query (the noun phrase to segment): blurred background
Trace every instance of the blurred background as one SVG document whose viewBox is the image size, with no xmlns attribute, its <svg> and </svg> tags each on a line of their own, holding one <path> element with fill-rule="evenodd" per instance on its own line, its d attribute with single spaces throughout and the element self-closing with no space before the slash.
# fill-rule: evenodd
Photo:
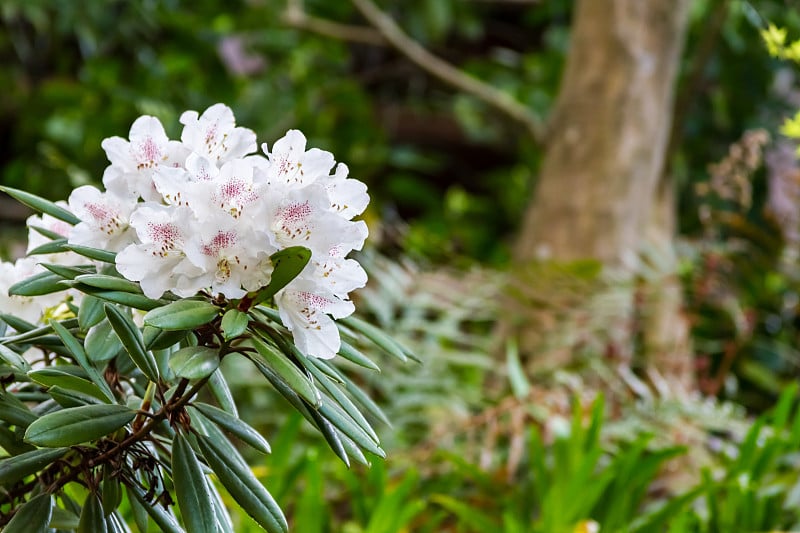
<svg viewBox="0 0 800 533">
<path fill-rule="evenodd" d="M 780 134 L 780 125 L 800 108 L 799 65 L 771 58 L 759 34 L 771 22 L 800 39 L 800 3 L 790 0 L 402 0 L 96 1 L 0 0 L 0 183 L 58 200 L 82 184 L 99 184 L 107 162 L 100 141 L 127 132 L 136 116 L 155 115 L 176 139 L 181 112 L 223 102 L 232 107 L 239 123 L 270 144 L 293 127 L 350 167 L 350 175 L 367 183 L 373 200 L 365 216 L 372 242 L 359 258 L 370 273 L 370 285 L 356 296 L 360 313 L 410 346 L 422 363 L 383 361 L 381 374 L 362 370 L 360 378 L 393 424 L 380 426 L 390 457 L 369 469 L 345 468 L 306 426 L 280 415 L 282 405 L 232 364 L 226 371 L 249 406 L 241 415 L 265 432 L 275 451 L 268 459 L 253 457 L 254 466 L 300 532 L 490 531 L 759 531 L 800 526 L 800 420 L 795 413 L 800 339 L 800 172 L 793 143 Z M 6 261 L 24 252 L 26 211 L 4 197 L 0 201 L 0 253 Z M 240 530 L 253 527 L 241 516 Z"/>
</svg>

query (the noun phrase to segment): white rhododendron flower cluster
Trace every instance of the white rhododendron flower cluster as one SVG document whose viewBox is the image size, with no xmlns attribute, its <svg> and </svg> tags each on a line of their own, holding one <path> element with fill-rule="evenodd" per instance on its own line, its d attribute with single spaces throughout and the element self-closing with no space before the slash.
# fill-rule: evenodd
<svg viewBox="0 0 800 533">
<path fill-rule="evenodd" d="M 69 230 L 69 243 L 115 251 L 117 271 L 129 280 L 138 281 L 147 297 L 158 298 L 168 291 L 185 298 L 201 291 L 235 300 L 268 284 L 272 273 L 271 255 L 290 246 L 303 246 L 313 253 L 304 270 L 274 297 L 282 321 L 292 333 L 298 347 L 305 355 L 332 358 L 340 349 L 339 333 L 332 319 L 346 317 L 355 310 L 347 294 L 366 284 L 366 273 L 356 261 L 345 257 L 353 250 L 360 250 L 368 234 L 365 222 L 351 220 L 365 210 L 369 200 L 365 184 L 349 177 L 346 164 L 335 164 L 333 154 L 317 149 L 307 150 L 304 134 L 293 129 L 271 147 L 261 145 L 264 155 L 257 154 L 256 133 L 236 125 L 232 110 L 223 104 L 215 104 L 201 114 L 189 110 L 180 117 L 183 128 L 180 141 L 170 140 L 158 118 L 143 115 L 132 124 L 128 140 L 118 137 L 107 138 L 102 144 L 110 163 L 103 176 L 104 190 L 82 185 L 69 196 L 69 209 L 82 221 Z"/>
</svg>

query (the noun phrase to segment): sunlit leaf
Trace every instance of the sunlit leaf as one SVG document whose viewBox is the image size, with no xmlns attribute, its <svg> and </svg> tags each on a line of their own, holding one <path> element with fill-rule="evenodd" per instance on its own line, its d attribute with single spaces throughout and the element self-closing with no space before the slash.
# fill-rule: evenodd
<svg viewBox="0 0 800 533">
<path fill-rule="evenodd" d="M 200 379 L 207 377 L 215 371 L 219 365 L 220 359 L 218 351 L 212 348 L 197 346 L 191 346 L 181 349 L 174 353 L 169 360 L 169 366 L 177 376 L 193 380 Z"/>
<path fill-rule="evenodd" d="M 235 338 L 245 332 L 249 321 L 248 315 L 236 309 L 229 309 L 223 316 L 221 323 L 221 328 L 225 339 L 228 340 Z"/>
<path fill-rule="evenodd" d="M 81 221 L 74 214 L 50 201 L 25 191 L 5 186 L 0 186 L 0 191 L 4 192 L 25 205 L 35 210 L 49 215 L 72 225 L 78 224 Z"/>
</svg>

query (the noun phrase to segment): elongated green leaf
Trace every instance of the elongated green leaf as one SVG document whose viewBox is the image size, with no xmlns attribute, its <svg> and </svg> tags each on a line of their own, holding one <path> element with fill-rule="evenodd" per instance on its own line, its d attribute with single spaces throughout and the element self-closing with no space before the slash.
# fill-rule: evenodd
<svg viewBox="0 0 800 533">
<path fill-rule="evenodd" d="M 319 392 L 314 386 L 305 374 L 300 371 L 284 354 L 279 352 L 276 348 L 263 341 L 259 338 L 254 336 L 252 340 L 253 345 L 264 360 L 291 388 L 312 406 L 319 406 L 321 401 Z"/>
<path fill-rule="evenodd" d="M 238 418 L 219 408 L 200 402 L 196 402 L 192 405 L 204 416 L 221 427 L 234 435 L 257 450 L 267 454 L 271 452 L 270 447 L 265 438 L 250 426 Z"/>
<path fill-rule="evenodd" d="M 126 406 L 115 404 L 108 405 L 90 405 L 60 410 L 46 415 L 31 423 L 25 433 L 25 441 L 35 445 L 49 447 L 70 446 L 93 441 L 103 437 L 113 432 L 131 422 L 137 413 Z"/>
<path fill-rule="evenodd" d="M 103 320 L 88 330 L 84 343 L 84 347 L 89 358 L 92 362 L 101 363 L 105 362 L 116 356 L 123 347 L 119 339 L 114 333 L 112 326 L 108 320 Z"/>
<path fill-rule="evenodd" d="M 30 256 L 59 253 L 69 251 L 66 238 L 60 238 L 47 242 L 28 251 L 27 255 Z"/>
<path fill-rule="evenodd" d="M 9 394 L 5 393 L 0 393 L 0 420 L 7 422 L 10 424 L 22 427 L 26 427 L 34 421 L 37 417 L 25 404 L 17 400 Z"/>
<path fill-rule="evenodd" d="M 228 340 L 235 338 L 245 332 L 249 321 L 248 315 L 236 309 L 229 309 L 223 316 L 221 324 L 222 331 L 225 339 Z"/>
<path fill-rule="evenodd" d="M 11 457 L 0 460 L 0 485 L 8 487 L 20 480 L 43 469 L 63 456 L 68 450 L 68 448 L 58 448 L 56 449 L 37 449 Z"/>
<path fill-rule="evenodd" d="M 128 292 L 106 290 L 79 283 L 75 283 L 72 287 L 86 294 L 93 296 L 104 301 L 124 305 L 135 309 L 147 311 L 157 308 L 162 305 L 167 301 L 159 300 L 152 300 L 141 294 L 137 294 Z"/>
<path fill-rule="evenodd" d="M 205 481 L 205 477 L 199 462 L 194 452 L 181 434 L 176 433 L 173 443 L 172 454 L 172 469 L 175 491 L 185 526 L 189 533 L 217 533 L 216 518 L 214 511 L 214 503 Z"/>
<path fill-rule="evenodd" d="M 120 277 L 100 274 L 84 274 L 76 276 L 75 280 L 86 285 L 105 290 L 126 292 L 142 294 L 139 284 Z"/>
<path fill-rule="evenodd" d="M 28 322 L 15 316 L 2 313 L 0 313 L 0 320 L 1 320 L 19 333 L 24 333 L 36 329 L 35 325 Z"/>
<path fill-rule="evenodd" d="M 73 530 L 77 528 L 79 524 L 79 516 L 70 511 L 53 505 L 53 513 L 50 521 L 48 527 L 52 529 L 67 530 Z"/>
<path fill-rule="evenodd" d="M 81 302 L 77 316 L 80 328 L 82 331 L 86 331 L 90 328 L 98 324 L 101 320 L 105 318 L 103 301 L 95 297 L 87 295 L 84 295 Z"/>
<path fill-rule="evenodd" d="M 312 253 L 308 248 L 296 246 L 286 248 L 275 253 L 270 258 L 274 268 L 268 285 L 258 290 L 253 298 L 253 305 L 266 301 L 291 282 L 304 269 L 311 257 Z"/>
<path fill-rule="evenodd" d="M 26 279 L 12 285 L 8 290 L 8 295 L 25 296 L 30 297 L 48 294 L 65 290 L 68 287 L 61 283 L 65 278 L 50 272 L 40 272 Z"/>
<path fill-rule="evenodd" d="M 233 459 L 227 456 L 213 440 L 201 435 L 197 437 L 197 442 L 207 462 L 222 484 L 242 508 L 246 512 L 270 533 L 287 533 L 288 525 L 282 511 L 269 493 L 240 458 Z"/>
<path fill-rule="evenodd" d="M 111 515 L 119 506 L 122 499 L 122 492 L 119 479 L 113 475 L 114 467 L 106 464 L 103 468 L 103 477 L 101 497 L 102 502 L 103 514 L 107 516 Z"/>
<path fill-rule="evenodd" d="M 107 400 L 113 402 L 115 398 L 107 382 L 97 369 L 90 363 L 85 352 L 84 348 L 80 343 L 68 330 L 66 326 L 57 321 L 50 321 L 49 324 L 62 340 L 65 346 L 70 352 L 75 360 L 86 373 L 91 381 L 100 389 Z"/>
<path fill-rule="evenodd" d="M 67 280 L 71 280 L 80 275 L 93 274 L 95 270 L 93 266 L 68 266 L 56 264 L 44 263 L 40 263 L 41 266 L 54 274 Z"/>
<path fill-rule="evenodd" d="M 58 386 L 52 386 L 47 391 L 48 395 L 64 408 L 77 407 L 84 405 L 100 404 L 107 403 L 107 401 L 99 399 L 97 397 L 74 390 L 68 389 Z"/>
<path fill-rule="evenodd" d="M 3 344 L 0 344 L 0 359 L 11 366 L 25 373 L 30 367 L 27 361 L 19 354 Z"/>
<path fill-rule="evenodd" d="M 212 348 L 197 346 L 190 346 L 179 350 L 172 355 L 169 361 L 169 366 L 177 376 L 193 380 L 205 378 L 211 374 L 218 368 L 220 360 L 219 355 L 217 350 Z"/>
<path fill-rule="evenodd" d="M 347 342 L 341 341 L 340 351 L 337 354 L 355 364 L 374 371 L 380 372 L 380 368 L 371 360 Z"/>
<path fill-rule="evenodd" d="M 222 409 L 236 417 L 238 417 L 238 411 L 230 389 L 220 369 L 217 369 L 211 376 L 208 382 L 208 385 L 215 398 L 222 408 Z"/>
<path fill-rule="evenodd" d="M 367 394 L 356 384 L 346 376 L 343 376 L 344 378 L 346 390 L 352 395 L 357 403 L 358 403 L 371 414 L 387 425 L 391 427 L 392 424 L 384 412 L 372 398 Z"/>
<path fill-rule="evenodd" d="M 73 225 L 77 224 L 81 221 L 74 214 L 50 201 L 28 192 L 21 190 L 5 186 L 0 186 L 0 191 L 4 192 L 25 205 L 41 213 L 45 213 L 53 217 Z"/>
<path fill-rule="evenodd" d="M 101 502 L 97 494 L 93 493 L 89 493 L 83 505 L 79 523 L 76 533 L 107 533 L 108 531 Z"/>
<path fill-rule="evenodd" d="M 133 517 L 134 524 L 140 533 L 147 533 L 148 519 L 147 511 L 137 497 L 132 492 L 130 487 L 126 485 L 125 488 L 127 498 Z"/>
<path fill-rule="evenodd" d="M 86 379 L 62 371 L 57 367 L 51 367 L 29 372 L 28 375 L 33 381 L 47 387 L 57 386 L 69 390 L 75 391 L 95 398 L 105 403 L 109 403 L 113 398 L 107 398 L 105 394 L 97 385 Z"/>
<path fill-rule="evenodd" d="M 106 315 L 114 331 L 134 363 L 142 372 L 147 378 L 154 382 L 158 381 L 159 376 L 157 364 L 152 354 L 145 349 L 143 339 L 139 330 L 133 322 L 131 318 L 114 306 L 106 304 L 105 309 Z"/>
<path fill-rule="evenodd" d="M 218 316 L 220 309 L 210 302 L 203 300 L 180 300 L 152 310 L 145 315 L 144 320 L 145 324 L 167 330 L 190 330 L 206 324 Z"/>
<path fill-rule="evenodd" d="M 323 402 L 318 411 L 327 420 L 345 435 L 351 439 L 359 446 L 365 450 L 384 459 L 386 455 L 376 439 L 375 440 L 357 424 L 354 420 L 329 398 L 323 396 Z"/>
<path fill-rule="evenodd" d="M 343 324 L 359 332 L 379 347 L 389 354 L 404 362 L 408 360 L 409 352 L 393 339 L 378 328 L 364 321 L 353 316 L 341 320 Z"/>
<path fill-rule="evenodd" d="M 28 224 L 28 228 L 45 237 L 51 240 L 57 240 L 64 239 L 64 235 L 57 232 L 40 226 Z"/>
<path fill-rule="evenodd" d="M 161 350 L 173 347 L 184 339 L 187 335 L 187 331 L 168 331 L 146 325 L 143 330 L 143 336 L 147 349 L 152 350 Z"/>
<path fill-rule="evenodd" d="M 116 253 L 105 250 L 84 246 L 69 244 L 68 248 L 79 255 L 95 260 L 111 264 L 115 264 Z"/>
<path fill-rule="evenodd" d="M 155 522 L 162 532 L 167 533 L 185 533 L 178 523 L 173 515 L 155 503 L 146 499 L 144 491 L 137 487 L 128 485 L 127 488 L 129 497 L 132 495 L 135 500 L 139 503 Z"/>
<path fill-rule="evenodd" d="M 3 530 L 4 533 L 46 533 L 48 530 L 48 525 L 51 519 L 53 508 L 53 500 L 51 494 L 40 494 L 23 505 L 16 513 Z"/>
</svg>

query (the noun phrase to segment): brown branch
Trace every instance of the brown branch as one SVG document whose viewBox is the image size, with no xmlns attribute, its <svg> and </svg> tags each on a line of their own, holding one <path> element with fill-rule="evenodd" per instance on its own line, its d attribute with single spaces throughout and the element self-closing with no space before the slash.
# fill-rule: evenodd
<svg viewBox="0 0 800 533">
<path fill-rule="evenodd" d="M 283 21 L 290 26 L 340 40 L 361 43 L 376 46 L 386 46 L 387 42 L 380 33 L 370 27 L 343 24 L 309 15 L 303 8 L 301 0 L 289 0 L 282 16 Z"/>
<path fill-rule="evenodd" d="M 545 135 L 545 128 L 537 116 L 528 108 L 508 94 L 485 82 L 476 78 L 434 55 L 409 36 L 395 23 L 393 19 L 384 13 L 370 0 L 350 0 L 372 26 L 400 53 L 429 74 L 454 87 L 477 98 L 525 127 L 536 143 L 543 144 Z"/>
</svg>

